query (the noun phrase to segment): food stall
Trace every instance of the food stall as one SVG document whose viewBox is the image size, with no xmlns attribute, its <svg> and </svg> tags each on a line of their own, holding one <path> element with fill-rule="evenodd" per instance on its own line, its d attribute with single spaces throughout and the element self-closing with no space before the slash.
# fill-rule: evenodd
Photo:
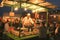
<svg viewBox="0 0 60 40">
<path fill-rule="evenodd" d="M 18 7 L 18 8 L 24 8 L 25 11 L 28 9 L 32 10 L 33 14 L 34 12 L 40 13 L 40 12 L 45 12 L 46 14 L 43 15 L 43 16 L 41 16 L 42 18 L 44 20 L 43 16 L 45 17 L 46 24 L 48 22 L 48 9 L 47 8 L 53 8 L 53 9 L 56 8 L 55 5 L 53 5 L 47 2 L 44 1 L 42 1 L 42 3 L 40 3 L 40 1 L 37 4 L 36 3 L 31 2 L 31 0 L 30 1 L 24 1 L 24 0 L 21 0 L 21 1 L 3 1 L 4 2 L 4 6 L 12 6 L 12 8 L 11 11 L 13 11 L 13 10 L 15 7 Z M 24 39 L 29 39 L 30 38 L 38 37 L 39 34 L 39 29 L 35 27 L 33 27 L 33 31 L 32 32 L 29 32 L 27 31 L 27 28 L 22 27 L 22 28 L 18 28 L 18 31 L 14 29 L 14 27 L 9 27 L 9 29 L 7 31 L 6 34 L 7 36 L 11 37 L 12 39 L 14 39 L 14 40 L 24 40 Z M 12 18 L 12 16 L 9 17 Z M 47 5 L 47 4 L 49 4 Z M 35 1 L 35 0 L 34 1 Z M 48 6 L 49 5 L 49 6 Z M 41 13 L 42 14 L 42 13 Z M 36 14 L 35 15 L 36 15 Z M 13 15 L 14 16 L 14 15 Z M 44 16 L 45 15 L 45 16 Z M 35 26 L 36 26 L 36 25 Z"/>
</svg>

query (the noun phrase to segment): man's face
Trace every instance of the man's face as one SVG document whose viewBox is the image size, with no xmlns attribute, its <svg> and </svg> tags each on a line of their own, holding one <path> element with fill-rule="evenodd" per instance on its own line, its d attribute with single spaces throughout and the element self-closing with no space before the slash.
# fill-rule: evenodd
<svg viewBox="0 0 60 40">
<path fill-rule="evenodd" d="M 27 15 L 27 18 L 30 18 L 30 15 Z"/>
</svg>

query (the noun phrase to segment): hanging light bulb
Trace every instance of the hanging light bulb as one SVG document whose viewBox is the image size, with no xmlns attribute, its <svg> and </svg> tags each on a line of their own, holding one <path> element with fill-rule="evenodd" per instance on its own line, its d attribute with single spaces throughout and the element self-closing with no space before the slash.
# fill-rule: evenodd
<svg viewBox="0 0 60 40">
<path fill-rule="evenodd" d="M 18 6 L 17 8 L 16 6 L 14 10 L 18 10 Z"/>
<path fill-rule="evenodd" d="M 32 10 L 32 13 L 36 12 L 36 10 Z"/>
<path fill-rule="evenodd" d="M 27 9 L 28 8 L 24 8 L 25 12 Z"/>
</svg>

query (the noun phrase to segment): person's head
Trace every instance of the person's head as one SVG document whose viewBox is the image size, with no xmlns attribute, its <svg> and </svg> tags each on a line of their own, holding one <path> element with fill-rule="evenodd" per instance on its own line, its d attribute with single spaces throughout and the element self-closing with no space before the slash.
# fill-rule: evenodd
<svg viewBox="0 0 60 40">
<path fill-rule="evenodd" d="M 45 27 L 45 23 L 43 22 L 41 22 L 40 25 L 40 27 Z"/>
<path fill-rule="evenodd" d="M 17 19 L 16 18 L 15 23 L 19 23 L 19 20 Z"/>
<path fill-rule="evenodd" d="M 40 26 L 41 28 L 43 25 L 41 21 Z"/>
<path fill-rule="evenodd" d="M 54 27 L 54 26 L 51 22 L 50 27 Z"/>
<path fill-rule="evenodd" d="M 56 27 L 59 27 L 60 25 L 58 22 L 56 25 Z"/>
<path fill-rule="evenodd" d="M 27 18 L 31 18 L 29 17 L 31 16 L 29 12 L 27 15 Z"/>
</svg>

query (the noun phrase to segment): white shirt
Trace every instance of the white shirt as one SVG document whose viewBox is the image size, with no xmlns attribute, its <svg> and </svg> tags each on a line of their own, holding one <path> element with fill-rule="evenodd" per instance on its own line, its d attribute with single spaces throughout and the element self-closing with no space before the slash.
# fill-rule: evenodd
<svg viewBox="0 0 60 40">
<path fill-rule="evenodd" d="M 30 25 L 35 23 L 33 21 L 32 18 L 29 18 L 25 17 L 23 20 L 23 25 Z"/>
</svg>

